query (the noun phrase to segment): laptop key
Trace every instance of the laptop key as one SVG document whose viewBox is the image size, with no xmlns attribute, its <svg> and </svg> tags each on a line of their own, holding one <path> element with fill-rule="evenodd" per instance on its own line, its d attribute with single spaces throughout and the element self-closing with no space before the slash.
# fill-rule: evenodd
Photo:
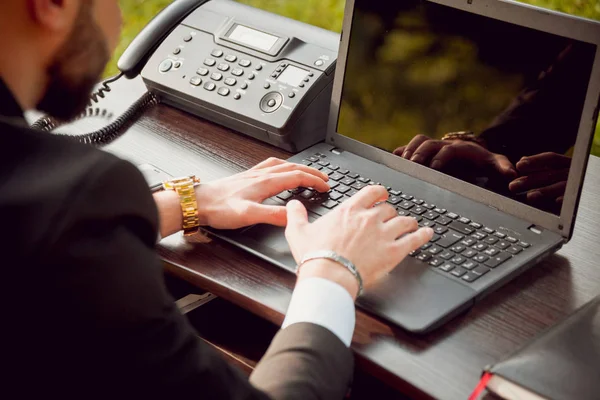
<svg viewBox="0 0 600 400">
<path fill-rule="evenodd" d="M 437 258 L 433 258 L 429 261 L 429 265 L 434 266 L 432 267 L 437 267 L 444 263 L 443 262 L 443 261 Z"/>
<path fill-rule="evenodd" d="M 432 246 L 432 244 L 431 243 L 427 243 L 421 246 L 421 250 L 426 250 Z"/>
<path fill-rule="evenodd" d="M 464 236 L 453 232 L 449 232 L 449 233 L 443 235 L 437 243 L 438 246 L 445 248 L 451 247 L 453 245 L 464 238 Z"/>
<path fill-rule="evenodd" d="M 341 184 L 338 183 L 339 186 L 336 187 L 336 191 L 341 192 L 339 193 L 345 194 L 351 190 L 351 188 L 345 185 Z"/>
<path fill-rule="evenodd" d="M 468 247 L 472 246 L 478 242 L 473 238 L 471 237 L 464 239 L 461 243 L 466 246 Z"/>
<path fill-rule="evenodd" d="M 358 178 L 359 176 L 359 175 L 353 172 L 350 172 L 346 174 L 349 178 L 354 179 Z"/>
<path fill-rule="evenodd" d="M 329 165 L 329 169 L 336 171 L 339 169 L 339 166 L 335 165 Z"/>
<path fill-rule="evenodd" d="M 417 220 L 417 222 L 421 222 L 422 221 L 422 217 L 418 215 L 410 214 L 409 216 Z"/>
<path fill-rule="evenodd" d="M 325 167 L 329 165 L 329 162 L 323 160 L 319 160 L 317 163 L 321 166 Z"/>
<path fill-rule="evenodd" d="M 420 206 L 418 206 L 411 209 L 412 214 L 413 213 L 419 215 L 421 215 L 426 212 L 426 209 Z"/>
<path fill-rule="evenodd" d="M 452 221 L 452 220 L 444 216 L 442 216 L 436 219 L 436 223 L 443 225 L 447 225 L 451 223 Z"/>
<path fill-rule="evenodd" d="M 435 220 L 440 215 L 434 212 L 430 211 L 423 214 L 424 218 L 426 218 L 430 220 Z"/>
<path fill-rule="evenodd" d="M 311 166 L 312 164 L 312 162 L 307 160 L 303 160 L 299 163 L 304 165 L 307 166 Z"/>
<path fill-rule="evenodd" d="M 494 256 L 501 252 L 501 251 L 494 247 L 491 247 L 487 249 L 483 252 L 488 256 Z"/>
<path fill-rule="evenodd" d="M 408 201 L 404 201 L 398 205 L 402 208 L 406 210 L 412 209 L 411 208 L 415 205 L 412 202 Z"/>
<path fill-rule="evenodd" d="M 444 263 L 443 265 L 439 267 L 442 270 L 446 272 L 448 272 L 452 271 L 455 267 L 453 264 L 449 263 Z"/>
<path fill-rule="evenodd" d="M 473 272 L 481 276 L 482 275 L 484 275 L 490 271 L 490 269 L 484 266 L 480 265 L 481 266 L 477 266 L 474 270 L 473 268 Z"/>
<path fill-rule="evenodd" d="M 450 212 L 446 214 L 446 217 L 453 219 L 457 219 L 459 216 L 458 214 L 451 212 Z"/>
<path fill-rule="evenodd" d="M 510 243 L 506 241 L 501 240 L 495 244 L 495 248 L 496 247 L 502 250 L 503 250 L 509 247 L 510 247 Z"/>
<path fill-rule="evenodd" d="M 301 197 L 308 200 L 309 199 L 313 197 L 314 193 L 312 190 L 307 189 L 300 193 L 300 197 Z"/>
<path fill-rule="evenodd" d="M 478 252 L 472 249 L 468 249 L 462 253 L 460 254 L 463 256 L 467 258 L 470 258 L 476 255 L 477 253 Z"/>
<path fill-rule="evenodd" d="M 465 268 L 458 267 L 451 271 L 451 275 L 455 276 L 456 277 L 461 277 L 467 273 L 467 270 L 463 269 Z"/>
<path fill-rule="evenodd" d="M 289 200 L 292 196 L 293 198 L 293 193 L 292 193 L 289 191 L 285 191 L 275 196 L 278 198 L 285 201 L 285 200 Z"/>
<path fill-rule="evenodd" d="M 358 190 L 354 189 L 352 189 L 346 193 L 346 197 L 347 196 L 351 197 L 358 193 Z"/>
<path fill-rule="evenodd" d="M 461 267 L 466 268 L 464 269 L 472 270 L 478 266 L 479 265 L 475 262 L 471 260 L 468 260 L 462 264 Z"/>
<path fill-rule="evenodd" d="M 514 244 L 518 242 L 518 240 L 516 238 L 509 236 L 505 239 L 508 241 L 509 241 L 509 242 Z"/>
<path fill-rule="evenodd" d="M 514 255 L 519 254 L 523 249 L 517 246 L 512 246 L 507 249 L 508 252 Z"/>
<path fill-rule="evenodd" d="M 413 251 L 409 253 L 409 256 L 414 257 L 419 254 L 420 254 L 420 250 L 418 249 L 417 249 L 413 250 Z"/>
<path fill-rule="evenodd" d="M 395 205 L 401 202 L 403 200 L 400 197 L 396 196 L 392 196 L 388 198 L 387 202 L 392 205 Z"/>
<path fill-rule="evenodd" d="M 464 223 L 459 221 L 452 221 L 448 226 L 452 229 L 453 229 L 461 233 L 469 235 L 475 232 L 475 229 Z"/>
<path fill-rule="evenodd" d="M 434 211 L 440 214 L 446 214 L 447 210 L 442 208 L 438 208 L 440 207 L 436 208 L 435 207 Z"/>
<path fill-rule="evenodd" d="M 415 257 L 419 260 L 425 262 L 429 261 L 429 260 L 432 256 L 430 254 L 423 252 Z"/>
<path fill-rule="evenodd" d="M 343 194 L 336 191 L 334 191 L 329 194 L 329 199 L 336 201 L 344 196 L 343 195 Z"/>
<path fill-rule="evenodd" d="M 344 178 L 344 175 L 343 175 L 338 172 L 332 173 L 334 174 L 329 175 L 330 180 L 338 181 Z"/>
<path fill-rule="evenodd" d="M 349 173 L 349 171 L 345 169 L 340 169 L 337 171 L 341 174 L 345 175 Z"/>
<path fill-rule="evenodd" d="M 322 171 L 320 172 L 322 172 L 329 176 L 333 175 L 335 172 L 332 170 L 328 168 L 324 168 L 320 170 Z"/>
<path fill-rule="evenodd" d="M 476 229 L 481 229 L 482 227 L 482 225 L 478 223 L 474 222 L 470 222 L 472 223 L 468 224 Z"/>
<path fill-rule="evenodd" d="M 446 227 L 442 226 L 436 226 L 433 228 L 435 233 L 440 234 L 440 235 L 443 234 L 449 230 Z"/>
<path fill-rule="evenodd" d="M 500 252 L 500 253 L 486 261 L 485 265 L 489 267 L 494 268 L 506 261 L 512 257 L 512 255 L 506 252 Z"/>
<path fill-rule="evenodd" d="M 409 201 L 413 199 L 413 196 L 409 195 L 405 193 L 406 194 L 403 194 L 400 196 L 404 199 Z"/>
<path fill-rule="evenodd" d="M 530 244 L 522 241 L 518 243 L 518 245 L 524 248 L 529 248 L 530 246 Z"/>
<path fill-rule="evenodd" d="M 470 219 L 465 217 L 461 217 L 460 219 L 459 217 L 459 222 L 460 222 L 464 224 L 468 224 L 472 221 Z"/>
<path fill-rule="evenodd" d="M 471 236 L 477 240 L 482 240 L 486 238 L 487 236 L 487 235 L 481 232 L 476 232 Z"/>
<path fill-rule="evenodd" d="M 489 257 L 483 254 L 478 254 L 478 255 L 473 257 L 473 260 L 479 263 L 482 263 L 488 260 L 489 258 Z"/>
<path fill-rule="evenodd" d="M 503 239 L 507 236 L 503 233 L 499 232 L 495 232 L 494 235 L 499 238 Z"/>
<path fill-rule="evenodd" d="M 440 252 L 439 257 L 445 260 L 450 260 L 455 255 L 451 252 L 449 251 L 445 251 L 441 253 Z"/>
<path fill-rule="evenodd" d="M 478 251 L 482 251 L 486 250 L 489 246 L 483 243 L 477 243 L 477 244 L 473 246 L 473 250 L 474 249 Z"/>
<path fill-rule="evenodd" d="M 429 241 L 432 243 L 436 243 L 441 237 L 441 236 L 434 233 L 434 234 L 431 240 Z"/>
<path fill-rule="evenodd" d="M 339 205 L 340 204 L 333 200 L 328 200 L 323 203 L 322 204 L 323 207 L 330 209 L 332 209 Z"/>
<path fill-rule="evenodd" d="M 351 185 L 351 187 L 357 190 L 360 190 L 367 186 L 365 183 L 359 182 L 355 182 L 355 183 Z"/>
<path fill-rule="evenodd" d="M 402 192 L 398 190 L 392 190 L 394 189 L 390 190 L 389 189 L 389 194 L 393 196 L 399 196 L 403 193 Z"/>
<path fill-rule="evenodd" d="M 495 231 L 493 229 L 486 227 L 484 227 L 483 230 L 486 234 L 493 234 Z"/>
<path fill-rule="evenodd" d="M 455 264 L 459 265 L 465 262 L 467 260 L 463 257 L 459 256 L 454 256 L 450 261 Z"/>
<path fill-rule="evenodd" d="M 425 220 L 424 222 L 423 220 L 422 227 L 428 227 L 432 228 L 435 227 L 436 224 L 432 221 L 428 220 Z"/>
<path fill-rule="evenodd" d="M 356 178 L 358 181 L 366 184 L 369 183 L 370 179 L 359 176 L 360 177 Z"/>
<path fill-rule="evenodd" d="M 485 243 L 493 245 L 494 244 L 499 241 L 499 239 L 493 236 L 489 236 L 483 240 Z"/>
<path fill-rule="evenodd" d="M 311 162 L 315 163 L 319 161 L 319 158 L 314 156 L 309 156 L 311 157 L 307 157 L 307 160 Z"/>
<path fill-rule="evenodd" d="M 434 255 L 436 255 L 443 251 L 443 249 L 435 245 L 432 245 L 428 250 L 428 252 Z"/>
<path fill-rule="evenodd" d="M 350 178 L 348 174 L 347 176 L 339 181 L 342 184 L 348 186 L 350 186 L 356 182 L 355 179 Z"/>
<path fill-rule="evenodd" d="M 471 283 L 475 281 L 481 277 L 481 275 L 479 275 L 471 271 L 462 276 L 462 279 L 463 281 Z"/>
<path fill-rule="evenodd" d="M 457 244 L 450 248 L 450 250 L 456 253 L 462 253 L 466 248 L 466 246 L 459 244 Z"/>
<path fill-rule="evenodd" d="M 400 216 L 410 216 L 410 212 L 406 210 L 400 209 L 397 208 L 398 214 Z"/>
<path fill-rule="evenodd" d="M 427 203 L 424 203 L 423 206 L 424 207 L 429 210 L 433 210 L 435 207 L 435 205 Z"/>
<path fill-rule="evenodd" d="M 335 181 L 329 181 L 328 183 L 330 187 L 330 189 L 333 189 L 339 186 L 339 183 Z"/>
<path fill-rule="evenodd" d="M 422 205 L 424 202 L 423 200 L 419 199 L 412 199 L 412 202 L 418 205 Z"/>
</svg>

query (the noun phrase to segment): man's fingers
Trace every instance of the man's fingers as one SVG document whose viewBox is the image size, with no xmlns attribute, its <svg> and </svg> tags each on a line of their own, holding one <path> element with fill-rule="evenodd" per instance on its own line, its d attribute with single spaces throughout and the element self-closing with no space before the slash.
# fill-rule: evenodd
<svg viewBox="0 0 600 400">
<path fill-rule="evenodd" d="M 565 181 L 568 179 L 569 169 L 563 169 L 561 170 L 550 170 L 537 172 L 526 176 L 521 177 L 513 181 L 509 185 L 509 190 L 514 193 L 521 193 L 527 191 L 529 191 L 551 185 L 558 182 Z"/>
<path fill-rule="evenodd" d="M 278 165 L 286 163 L 286 161 L 273 157 L 271 157 L 250 168 L 250 170 L 257 170 L 275 166 Z"/>
<path fill-rule="evenodd" d="M 398 215 L 396 209 L 387 203 L 377 204 L 372 210 L 368 211 L 373 214 L 375 218 L 382 222 L 385 222 L 395 217 Z"/>
<path fill-rule="evenodd" d="M 441 149 L 446 146 L 452 142 L 437 140 L 428 140 L 421 144 L 414 152 L 410 160 L 417 163 L 425 165 L 429 165 L 429 161 L 436 156 Z"/>
<path fill-rule="evenodd" d="M 396 148 L 393 152 L 394 155 L 402 157 L 403 153 L 404 153 L 407 146 L 405 146 L 407 145 Z"/>
<path fill-rule="evenodd" d="M 404 150 L 403 154 L 401 156 L 406 159 L 411 159 L 412 156 L 416 149 L 423 143 L 429 140 L 430 140 L 430 138 L 424 135 L 417 135 L 411 140 Z"/>
<path fill-rule="evenodd" d="M 387 234 L 394 239 L 396 239 L 407 233 L 416 231 L 418 228 L 418 223 L 416 219 L 411 217 L 397 216 L 394 218 L 389 220 L 385 225 L 385 229 Z"/>
<path fill-rule="evenodd" d="M 284 190 L 293 189 L 299 187 L 308 187 L 313 188 L 321 192 L 327 192 L 330 188 L 328 184 L 321 178 L 306 172 L 298 170 L 291 171 L 271 174 L 266 175 L 263 184 L 266 185 L 265 198 L 267 198 L 279 193 Z"/>
<path fill-rule="evenodd" d="M 363 208 L 371 208 L 375 203 L 385 201 L 388 199 L 389 195 L 386 189 L 382 186 L 376 185 L 368 186 L 362 189 L 349 200 L 344 203 L 350 206 L 357 206 Z"/>
<path fill-rule="evenodd" d="M 397 240 L 394 245 L 396 250 L 401 258 L 402 259 L 406 257 L 409 253 L 418 248 L 422 246 L 426 243 L 430 241 L 433 236 L 434 231 L 430 228 L 421 228 L 416 231 L 408 234 Z"/>
<path fill-rule="evenodd" d="M 261 223 L 285 227 L 287 223 L 287 211 L 285 206 L 276 206 L 252 203 L 245 212 L 245 215 L 248 219 L 247 224 L 248 226 Z"/>
<path fill-rule="evenodd" d="M 571 162 L 571 158 L 560 154 L 548 152 L 522 158 L 516 165 L 517 170 L 522 174 L 523 174 L 551 169 L 569 169 Z"/>
<path fill-rule="evenodd" d="M 545 187 L 533 190 L 527 193 L 527 198 L 528 202 L 534 203 L 538 203 L 544 201 L 550 200 L 554 201 L 559 198 L 564 196 L 566 190 L 567 182 L 563 181 Z"/>
<path fill-rule="evenodd" d="M 287 204 L 286 209 L 287 219 L 286 238 L 291 232 L 295 232 L 308 223 L 308 217 L 306 209 L 302 203 L 296 200 L 292 200 Z"/>
<path fill-rule="evenodd" d="M 297 164 L 288 162 L 284 162 L 270 167 L 264 168 L 265 172 L 272 173 L 279 173 L 293 171 L 302 171 L 320 178 L 325 181 L 328 181 L 329 179 L 328 175 L 314 168 L 306 166 L 301 164 Z"/>
<path fill-rule="evenodd" d="M 495 155 L 493 158 L 493 168 L 508 180 L 516 178 L 518 175 L 513 165 L 505 156 L 501 155 Z"/>
</svg>

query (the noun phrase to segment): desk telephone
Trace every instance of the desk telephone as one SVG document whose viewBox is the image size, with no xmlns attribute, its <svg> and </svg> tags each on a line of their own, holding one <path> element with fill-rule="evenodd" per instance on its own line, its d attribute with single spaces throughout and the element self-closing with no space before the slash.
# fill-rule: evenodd
<svg viewBox="0 0 600 400">
<path fill-rule="evenodd" d="M 121 116 L 99 131 L 75 136 L 79 141 L 97 145 L 105 144 L 115 139 L 135 117 L 160 101 L 292 152 L 300 151 L 325 139 L 327 122 L 340 35 L 229 0 L 175 0 L 151 21 L 134 40 L 117 63 L 121 74 L 104 82 L 92 97 L 89 108 L 78 118 L 83 118 L 100 113 L 96 106 L 110 89 L 109 84 L 122 77 L 133 78 L 140 74 L 148 91 Z M 61 123 L 50 118 L 43 118 L 32 126 L 49 131 L 58 127 Z"/>
</svg>

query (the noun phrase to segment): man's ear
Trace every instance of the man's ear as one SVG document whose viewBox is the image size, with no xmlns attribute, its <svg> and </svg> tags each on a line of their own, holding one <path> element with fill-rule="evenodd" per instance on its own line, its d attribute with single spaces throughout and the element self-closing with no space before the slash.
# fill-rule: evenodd
<svg viewBox="0 0 600 400">
<path fill-rule="evenodd" d="M 78 12 L 80 5 L 80 1 L 90 1 L 88 0 L 27 0 L 29 7 L 29 11 L 32 18 L 42 29 L 49 30 L 55 32 L 61 32 L 70 31 Z"/>
</svg>

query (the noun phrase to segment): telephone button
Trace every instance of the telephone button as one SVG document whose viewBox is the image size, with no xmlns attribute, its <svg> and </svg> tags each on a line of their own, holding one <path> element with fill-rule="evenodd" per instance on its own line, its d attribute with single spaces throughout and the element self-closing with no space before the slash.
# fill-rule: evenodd
<svg viewBox="0 0 600 400">
<path fill-rule="evenodd" d="M 229 64 L 222 63 L 220 64 L 219 64 L 217 68 L 221 71 L 228 71 L 230 67 Z"/>
<path fill-rule="evenodd" d="M 222 79 L 223 75 L 217 72 L 213 72 L 210 77 L 212 80 L 219 81 Z"/>
<path fill-rule="evenodd" d="M 243 70 L 239 68 L 236 68 L 232 70 L 231 74 L 235 76 L 242 76 L 244 72 L 243 71 Z"/>
<path fill-rule="evenodd" d="M 233 78 L 229 77 L 224 80 L 224 83 L 229 86 L 233 86 L 236 85 L 237 81 L 235 78 Z"/>
<path fill-rule="evenodd" d="M 239 61 L 239 65 L 243 67 L 247 67 L 251 66 L 251 61 L 250 61 L 246 59 L 243 59 Z"/>
<path fill-rule="evenodd" d="M 256 76 L 252 73 L 250 74 L 249 74 L 248 78 L 249 80 L 253 80 L 255 77 Z"/>
<path fill-rule="evenodd" d="M 295 93 L 294 92 L 290 92 L 289 95 L 290 98 L 294 98 L 295 97 Z"/>
<path fill-rule="evenodd" d="M 215 49 L 211 52 L 211 56 L 219 58 L 222 56 L 223 56 L 223 51 L 219 49 Z"/>
<path fill-rule="evenodd" d="M 241 97 L 242 96 L 238 93 L 237 92 L 234 96 L 235 101 L 236 100 L 239 100 Z"/>
<path fill-rule="evenodd" d="M 324 61 L 320 59 L 316 60 L 314 64 L 317 66 L 322 66 L 324 65 Z"/>
<path fill-rule="evenodd" d="M 301 88 L 304 88 L 305 86 L 305 84 L 304 83 L 300 83 L 298 86 Z"/>
<path fill-rule="evenodd" d="M 271 87 L 269 83 L 265 83 L 264 86 L 265 89 L 269 89 Z"/>
<path fill-rule="evenodd" d="M 237 60 L 237 56 L 233 55 L 227 55 L 226 57 L 225 55 L 225 60 L 229 62 L 235 62 Z"/>
<path fill-rule="evenodd" d="M 245 89 L 244 90 L 248 88 L 248 84 L 247 83 L 243 83 L 241 86 L 241 89 Z"/>
<path fill-rule="evenodd" d="M 190 42 L 193 38 L 193 36 L 192 35 L 188 35 L 182 39 L 186 42 Z"/>
<path fill-rule="evenodd" d="M 195 76 L 190 79 L 190 84 L 195 85 L 193 86 L 198 86 L 202 84 L 202 78 L 198 76 Z"/>
<path fill-rule="evenodd" d="M 163 73 L 165 73 L 169 71 L 173 66 L 173 62 L 169 59 L 165 60 L 159 65 L 159 71 Z"/>
<path fill-rule="evenodd" d="M 173 66 L 174 69 L 177 69 L 181 67 L 182 63 L 180 61 L 176 61 Z"/>
<path fill-rule="evenodd" d="M 173 54 L 177 55 L 181 53 L 181 48 L 178 47 L 174 49 Z"/>
<path fill-rule="evenodd" d="M 216 63 L 215 59 L 207 58 L 204 60 L 204 64 L 210 67 L 214 66 Z"/>
<path fill-rule="evenodd" d="M 266 113 L 271 113 L 277 110 L 282 105 L 283 101 L 283 96 L 278 92 L 270 92 L 265 95 L 261 100 L 259 105 L 261 110 Z"/>
<path fill-rule="evenodd" d="M 198 75 L 204 76 L 208 75 L 209 71 L 208 69 L 202 67 L 198 69 L 197 72 Z"/>
<path fill-rule="evenodd" d="M 256 71 L 261 71 L 263 67 L 261 66 L 263 65 L 259 64 L 255 67 Z"/>
<path fill-rule="evenodd" d="M 315 74 L 311 72 L 307 75 L 310 77 L 313 77 L 314 75 Z"/>
<path fill-rule="evenodd" d="M 204 84 L 204 89 L 210 91 L 214 91 L 216 87 L 216 85 L 212 82 L 209 81 Z"/>
<path fill-rule="evenodd" d="M 225 87 L 220 87 L 218 91 L 218 94 L 222 96 L 228 96 L 230 92 L 230 90 L 229 89 Z"/>
</svg>

